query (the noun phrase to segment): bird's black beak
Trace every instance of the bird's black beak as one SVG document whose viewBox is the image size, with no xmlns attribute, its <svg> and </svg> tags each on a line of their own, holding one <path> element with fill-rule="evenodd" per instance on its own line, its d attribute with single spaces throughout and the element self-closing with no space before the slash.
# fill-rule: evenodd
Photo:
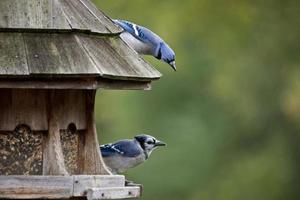
<svg viewBox="0 0 300 200">
<path fill-rule="evenodd" d="M 172 70 L 177 71 L 176 65 L 175 61 L 170 62 L 169 65 L 174 69 Z"/>
<path fill-rule="evenodd" d="M 155 144 L 155 146 L 166 146 L 167 144 L 161 141 L 159 141 L 157 140 Z"/>
</svg>

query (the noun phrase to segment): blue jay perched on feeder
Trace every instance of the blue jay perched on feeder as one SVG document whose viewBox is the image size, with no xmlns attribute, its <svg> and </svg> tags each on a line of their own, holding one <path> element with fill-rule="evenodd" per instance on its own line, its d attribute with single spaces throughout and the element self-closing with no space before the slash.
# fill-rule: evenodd
<svg viewBox="0 0 300 200">
<path fill-rule="evenodd" d="M 138 53 L 140 54 L 147 55 L 151 55 L 160 60 L 168 64 L 176 71 L 175 56 L 175 54 L 173 50 L 169 47 L 167 43 L 156 34 L 146 28 L 124 20 L 114 20 L 115 23 L 120 26 L 124 29 L 124 32 L 120 35 L 123 40 Z"/>
<path fill-rule="evenodd" d="M 144 135 L 138 135 L 133 138 L 135 139 L 127 139 L 118 141 L 112 144 L 105 144 L 100 146 L 101 153 L 105 163 L 107 167 L 109 167 L 112 173 L 115 174 L 123 173 L 129 169 L 141 164 L 146 161 L 149 157 L 153 150 L 160 146 L 166 146 L 165 143 L 158 140 L 152 136 L 142 134 Z"/>
</svg>

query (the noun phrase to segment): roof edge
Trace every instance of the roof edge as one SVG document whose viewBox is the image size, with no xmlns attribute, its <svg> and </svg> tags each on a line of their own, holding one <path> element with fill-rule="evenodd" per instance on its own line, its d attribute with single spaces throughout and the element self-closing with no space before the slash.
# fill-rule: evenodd
<svg viewBox="0 0 300 200">
<path fill-rule="evenodd" d="M 151 90 L 151 81 L 116 80 L 114 80 L 103 78 L 67 78 L 69 79 L 63 78 L 31 78 L 29 79 L 19 78 L 1 79 L 0 77 L 0 89 L 86 89 L 90 90 L 91 89 L 98 89 L 121 90 Z"/>
<path fill-rule="evenodd" d="M 102 33 L 94 31 L 87 29 L 52 29 L 42 28 L 38 29 L 28 28 L 4 28 L 0 27 L 0 32 L 15 33 L 83 33 L 92 35 L 105 36 L 117 36 L 121 34 L 122 32 L 122 31 L 114 33 Z"/>
</svg>

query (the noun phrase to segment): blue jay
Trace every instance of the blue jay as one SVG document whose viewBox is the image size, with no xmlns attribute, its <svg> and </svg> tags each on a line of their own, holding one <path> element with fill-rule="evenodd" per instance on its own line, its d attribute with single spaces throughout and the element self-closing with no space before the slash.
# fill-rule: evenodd
<svg viewBox="0 0 300 200">
<path fill-rule="evenodd" d="M 175 53 L 159 36 L 148 29 L 144 27 L 135 24 L 124 20 L 114 20 L 115 23 L 123 28 L 125 30 L 120 35 L 123 40 L 138 53 L 141 54 L 147 55 L 151 55 L 162 61 L 167 63 L 168 64 L 176 71 L 175 57 Z"/>
<path fill-rule="evenodd" d="M 166 144 L 158 140 L 152 136 L 142 134 L 144 135 L 138 135 L 133 138 L 135 139 L 127 139 L 118 141 L 112 144 L 105 144 L 100 146 L 101 153 L 103 158 L 106 165 L 110 169 L 113 174 L 117 174 L 125 172 L 129 169 L 141 164 L 146 161 L 149 157 L 153 150 L 160 146 L 165 146 Z"/>
</svg>

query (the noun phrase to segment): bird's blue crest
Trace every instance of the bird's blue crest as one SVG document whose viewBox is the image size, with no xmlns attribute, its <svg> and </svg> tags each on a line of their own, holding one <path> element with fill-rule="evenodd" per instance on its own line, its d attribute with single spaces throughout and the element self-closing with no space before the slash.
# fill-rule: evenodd
<svg viewBox="0 0 300 200">
<path fill-rule="evenodd" d="M 141 135 L 138 135 L 134 137 L 137 141 L 141 143 L 145 142 L 148 138 L 152 138 L 152 136 L 144 134 L 139 134 Z"/>
</svg>

